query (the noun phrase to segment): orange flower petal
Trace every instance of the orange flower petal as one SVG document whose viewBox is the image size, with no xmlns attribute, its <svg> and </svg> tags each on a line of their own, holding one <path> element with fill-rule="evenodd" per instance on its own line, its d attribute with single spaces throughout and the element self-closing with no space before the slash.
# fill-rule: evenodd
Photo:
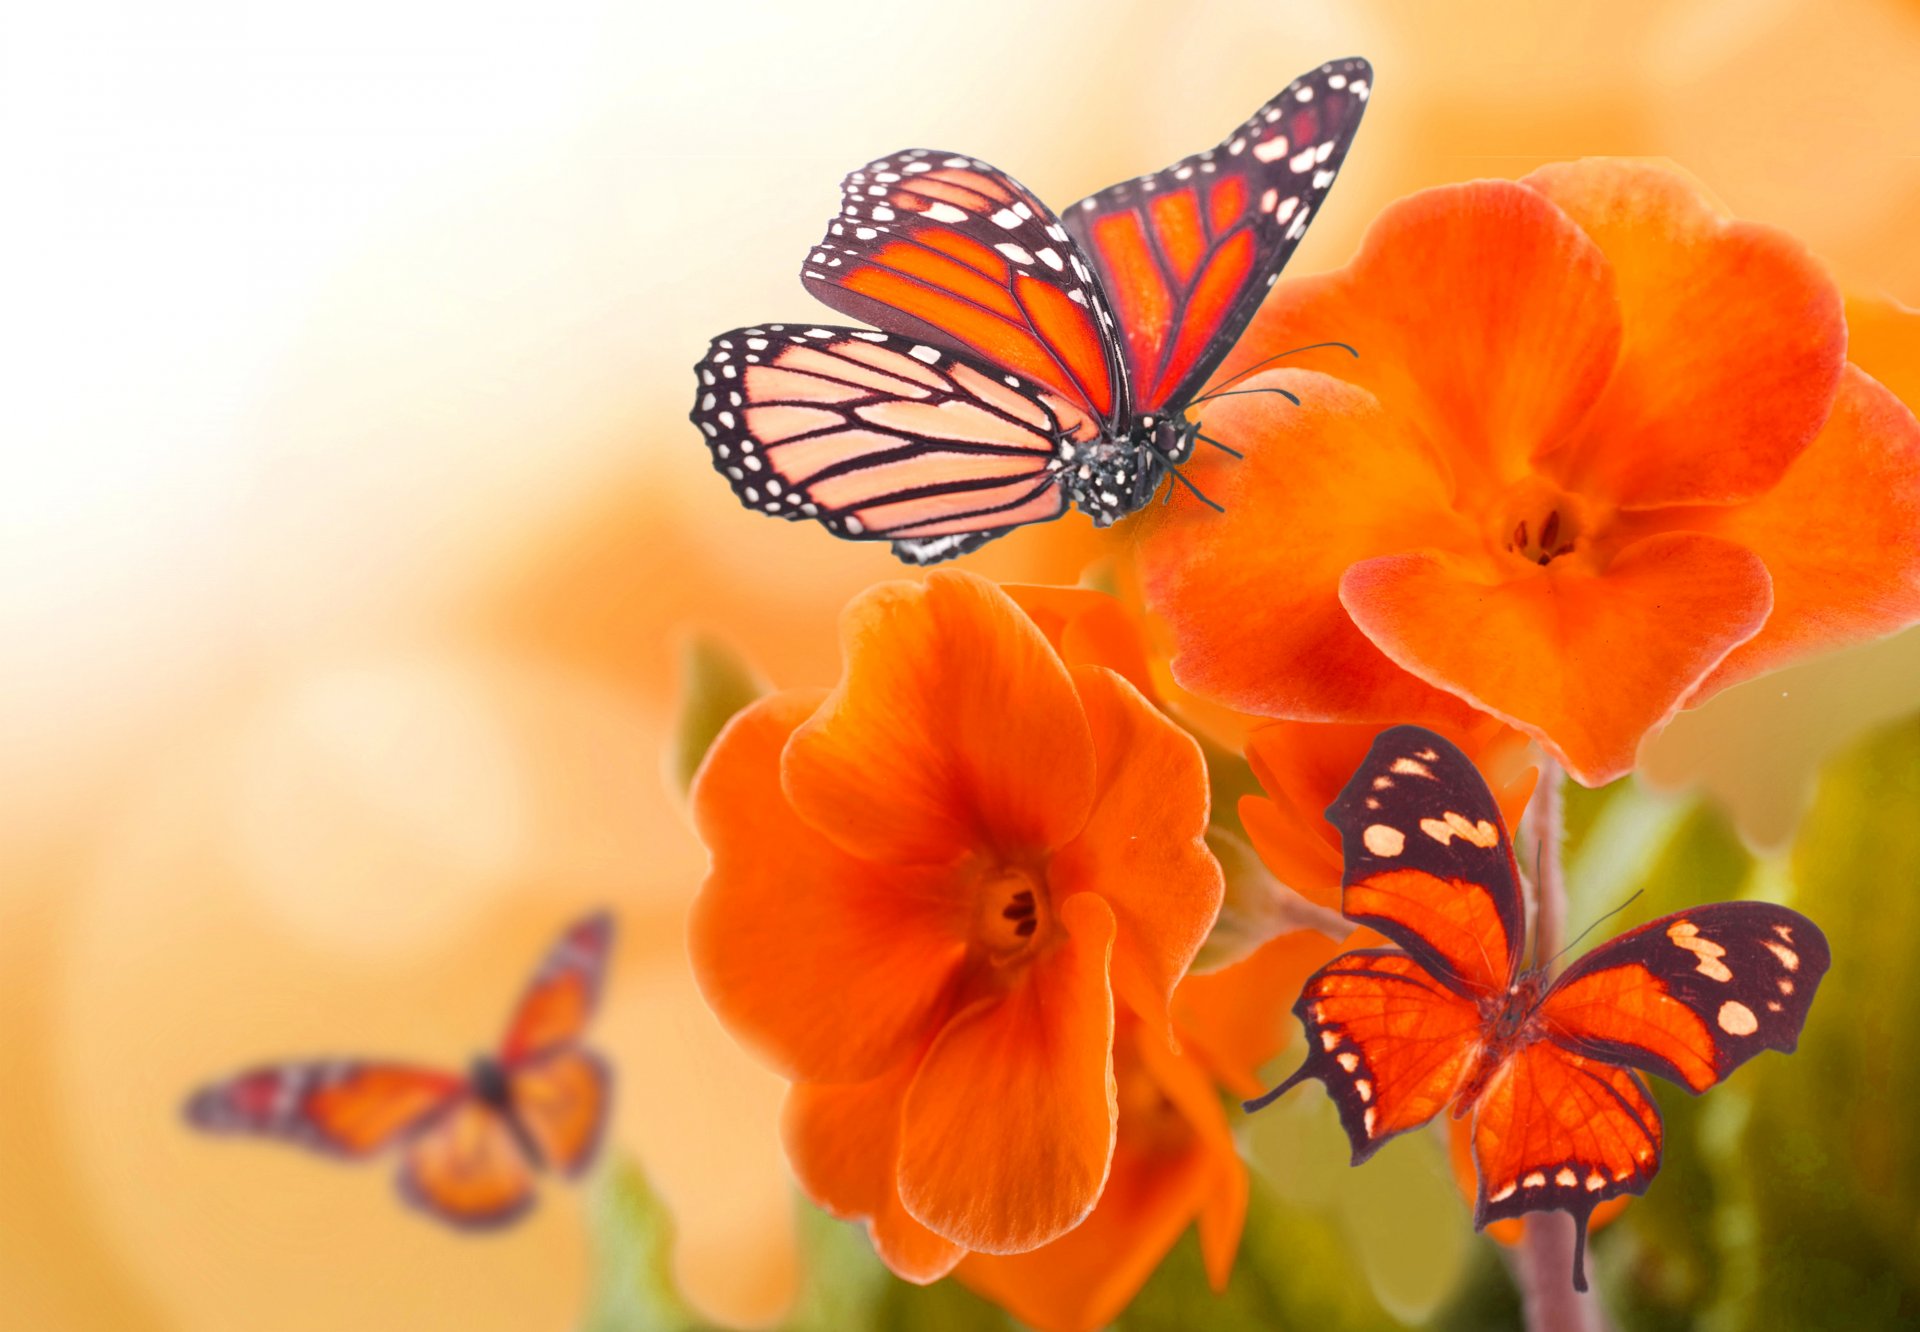
<svg viewBox="0 0 1920 1332">
<path fill-rule="evenodd" d="M 880 865 L 850 857 L 797 816 L 780 793 L 780 756 L 790 734 L 814 712 L 822 696 L 817 691 L 795 691 L 765 697 L 734 718 L 715 743 L 693 784 L 692 805 L 697 825 L 713 856 L 712 869 L 691 911 L 688 946 L 703 994 L 730 1029 L 787 1076 L 848 1081 L 866 1078 L 896 1063 L 921 1044 L 947 1013 L 955 973 L 964 959 L 972 908 L 966 897 L 949 893 L 944 871 Z"/>
<path fill-rule="evenodd" d="M 1620 331 L 1611 275 L 1601 251 L 1567 216 L 1537 193 L 1512 182 L 1485 180 L 1422 191 L 1390 206 L 1371 224 L 1359 254 L 1345 269 L 1323 276 L 1279 283 L 1224 366 L 1230 373 L 1301 345 L 1339 338 L 1360 351 L 1357 361 L 1337 351 L 1311 353 L 1309 364 L 1370 390 L 1397 416 L 1408 417 L 1448 456 L 1491 475 L 1512 476 L 1541 447 L 1565 436 L 1600 395 L 1614 363 Z M 1214 431 L 1214 409 L 1208 409 L 1209 434 L 1262 448 L 1256 436 Z"/>
<path fill-rule="evenodd" d="M 1850 297 L 1845 305 L 1848 328 L 1848 357 L 1850 362 L 1880 382 L 1911 409 L 1920 414 L 1920 312 L 1885 297 Z"/>
<path fill-rule="evenodd" d="M 1645 163 L 1591 160 L 1547 166 L 1522 182 L 1558 204 L 1598 245 L 1612 265 L 1624 336 L 1614 376 L 1592 414 L 1542 465 L 1571 488 L 1633 508 L 1748 499 L 1771 488 L 1819 429 L 1832 403 L 1845 353 L 1846 332 L 1839 290 L 1802 245 L 1779 229 L 1725 218 L 1685 176 Z"/>
<path fill-rule="evenodd" d="M 1356 629 L 1338 599 L 1338 580 L 1349 565 L 1372 554 L 1424 546 L 1451 532 L 1463 543 L 1477 538 L 1450 509 L 1445 465 L 1364 391 L 1315 373 L 1287 371 L 1260 375 L 1249 385 L 1288 388 L 1302 397 L 1299 408 L 1271 395 L 1226 398 L 1208 407 L 1208 433 L 1246 446 L 1245 460 L 1198 458 L 1191 468 L 1200 486 L 1226 506 L 1223 515 L 1194 504 L 1172 505 L 1144 521 L 1139 556 L 1148 602 L 1165 619 L 1178 648 L 1171 668 L 1180 685 L 1244 713 L 1317 719 L 1381 719 L 1465 712 L 1456 701 L 1398 669 Z"/>
<path fill-rule="evenodd" d="M 866 1220 L 875 1251 L 892 1271 L 907 1280 L 924 1285 L 949 1273 L 966 1250 L 926 1229 L 904 1211 L 895 1182 L 901 1105 L 918 1061 L 909 1060 L 875 1080 L 856 1084 L 795 1084 L 788 1093 L 782 1116 L 782 1136 L 796 1177 L 803 1191 L 818 1205 L 840 1219 Z"/>
<path fill-rule="evenodd" d="M 1033 585 L 1006 585 L 1002 588 L 1031 618 L 1068 666 L 1099 665 L 1117 672 L 1149 699 L 1154 698 L 1154 685 L 1144 632 L 1125 606 L 1114 597 L 1084 587 L 1049 587 Z"/>
<path fill-rule="evenodd" d="M 1199 1220 L 1209 1275 L 1218 1290 L 1224 1283 L 1237 1247 L 1246 1206 L 1247 1180 L 1217 1098 L 1202 1072 L 1151 1039 L 1142 1039 L 1137 1050 L 1128 1041 L 1119 1050 L 1121 1118 L 1112 1171 L 1097 1208 L 1081 1225 L 1043 1248 L 1022 1254 L 968 1257 L 955 1272 L 959 1279 L 1041 1332 L 1091 1332 L 1116 1318 L 1191 1223 Z"/>
<path fill-rule="evenodd" d="M 1322 905 L 1339 908 L 1343 860 L 1339 835 L 1323 814 L 1359 766 L 1382 727 L 1377 724 L 1325 724 L 1273 722 L 1250 735 L 1245 755 L 1267 798 L 1244 796 L 1238 809 L 1260 857 L 1283 883 Z M 1487 780 L 1510 827 L 1516 827 L 1531 794 L 1538 771 L 1529 763 L 1527 737 L 1495 719 L 1476 714 L 1466 726 L 1450 718 L 1421 721 L 1461 747 Z"/>
<path fill-rule="evenodd" d="M 963 571 L 941 571 L 921 583 L 882 583 L 850 604 L 842 620 L 845 677 L 818 716 L 796 732 L 784 756 L 784 789 L 803 818 L 855 855 L 899 863 L 935 863 L 985 844 L 1012 858 L 1048 851 L 1070 840 L 1084 825 L 1093 788 L 1094 756 L 1085 721 L 1065 666 L 1030 620 L 994 585 Z"/>
<path fill-rule="evenodd" d="M 1073 670 L 1099 759 L 1094 809 L 1081 836 L 1055 854 L 1048 868 L 1049 887 L 1057 901 L 1081 891 L 1097 892 L 1117 918 L 1111 977 L 1116 997 L 1157 1032 L 1170 1037 L 1167 1009 L 1172 994 L 1214 924 L 1224 892 L 1221 868 L 1204 843 L 1209 803 L 1208 775 L 1199 746 L 1118 675 L 1098 667 L 1082 666 Z"/>
<path fill-rule="evenodd" d="M 908 1093 L 903 1121 L 898 1184 L 908 1212 L 935 1232 L 971 1250 L 1006 1254 L 1036 1248 L 1074 1227 L 1090 1213 L 1101 1193 L 1112 1157 L 1117 1109 L 1112 1052 L 1114 1013 L 1107 977 L 1115 929 L 1114 913 L 1098 896 L 1083 892 L 1061 903 L 1057 919 L 1065 934 L 1054 953 L 1033 963 L 1003 998 L 984 1000 L 957 1016 L 936 1039 Z"/>
<path fill-rule="evenodd" d="M 1342 596 L 1357 624 L 1396 661 L 1533 736 L 1586 785 L 1599 785 L 1631 770 L 1642 737 L 1664 725 L 1696 684 L 1734 648 L 1759 631 L 1772 604 L 1767 573 L 1759 556 L 1729 541 L 1691 533 L 1669 532 L 1649 536 L 1625 548 L 1602 573 L 1593 574 L 1564 560 L 1507 581 L 1489 581 L 1485 570 L 1464 560 L 1426 554 L 1382 557 L 1355 565 L 1342 582 Z"/>
<path fill-rule="evenodd" d="M 1297 1027 L 1289 1010 L 1308 976 L 1343 950 L 1379 941 L 1371 931 L 1359 931 L 1342 943 L 1313 930 L 1296 930 L 1271 938 L 1242 960 L 1216 972 L 1186 977 L 1173 1000 L 1176 1026 L 1184 1052 L 1201 1061 L 1218 1081 L 1237 1097 L 1253 1097 L 1268 1087 L 1259 1070 L 1285 1047 Z"/>
<path fill-rule="evenodd" d="M 1773 490 L 1750 504 L 1706 513 L 1701 528 L 1749 547 L 1765 560 L 1774 588 L 1774 610 L 1760 633 L 1737 649 L 1693 692 L 1690 707 L 1735 683 L 1783 666 L 1809 653 L 1873 639 L 1920 621 L 1920 422 L 1893 394 L 1855 367 L 1848 366 L 1834 411 L 1821 433 Z"/>
</svg>

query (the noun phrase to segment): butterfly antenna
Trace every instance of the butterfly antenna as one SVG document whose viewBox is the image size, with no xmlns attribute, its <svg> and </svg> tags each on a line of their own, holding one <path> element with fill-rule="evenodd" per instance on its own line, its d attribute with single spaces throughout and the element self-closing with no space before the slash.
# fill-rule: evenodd
<svg viewBox="0 0 1920 1332">
<path fill-rule="evenodd" d="M 1287 398 L 1296 405 L 1300 405 L 1300 399 L 1294 394 L 1284 389 L 1272 388 L 1260 388 L 1258 389 L 1240 389 L 1219 391 L 1194 400 L 1188 406 L 1198 406 L 1206 402 L 1219 398 L 1267 393 L 1275 393 Z"/>
<path fill-rule="evenodd" d="M 1226 508 L 1205 495 L 1192 481 L 1184 476 L 1177 468 L 1169 467 L 1169 475 L 1184 485 L 1199 499 L 1217 512 L 1224 513 Z M 1168 495 L 1170 500 L 1172 490 L 1170 485 Z"/>
<path fill-rule="evenodd" d="M 1220 389 L 1225 389 L 1273 362 L 1301 352 L 1331 347 L 1337 347 L 1349 352 L 1355 359 L 1359 358 L 1358 350 L 1343 342 L 1329 341 L 1299 347 L 1268 357 L 1237 373 L 1220 385 Z"/>
<path fill-rule="evenodd" d="M 1244 459 L 1245 454 L 1201 433 L 1196 432 L 1196 438 L 1237 459 Z"/>
<path fill-rule="evenodd" d="M 1610 917 L 1617 914 L 1628 906 L 1644 892 L 1644 889 L 1636 891 L 1617 906 L 1592 922 L 1577 936 L 1546 962 L 1548 966 L 1575 946 L 1589 933 Z"/>
</svg>

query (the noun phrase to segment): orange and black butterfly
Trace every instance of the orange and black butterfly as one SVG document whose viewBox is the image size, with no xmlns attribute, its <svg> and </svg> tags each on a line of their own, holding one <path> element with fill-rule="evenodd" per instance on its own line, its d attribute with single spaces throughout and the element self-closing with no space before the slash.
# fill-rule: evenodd
<svg viewBox="0 0 1920 1332">
<path fill-rule="evenodd" d="M 1343 914 L 1402 945 L 1341 954 L 1309 978 L 1293 1011 L 1306 1029 L 1308 1059 L 1286 1082 L 1245 1107 L 1254 1111 L 1308 1077 L 1325 1083 L 1360 1164 L 1390 1138 L 1426 1123 L 1451 1103 L 1456 1119 L 1470 1113 L 1478 1186 L 1475 1227 L 1536 1210 L 1563 1210 L 1577 1221 L 1573 1283 L 1583 1291 L 1586 1221 L 1599 1202 L 1645 1191 L 1661 1163 L 1662 1123 L 1636 1067 L 1702 1093 L 1763 1049 L 1793 1050 L 1830 958 L 1826 938 L 1811 920 L 1785 907 L 1759 902 L 1715 903 L 1656 919 L 1596 947 L 1551 982 L 1543 966 L 1522 971 L 1523 907 L 1511 844 L 1496 802 L 1470 761 L 1445 739 L 1418 727 L 1385 730 L 1327 813 L 1344 843 Z"/>
<path fill-rule="evenodd" d="M 1015 179 L 970 156 L 922 148 L 897 152 L 853 172 L 842 183 L 842 207 L 802 266 L 803 284 L 828 306 L 879 329 L 775 323 L 719 335 L 699 365 L 693 421 L 704 433 L 715 465 L 747 508 L 792 520 L 812 519 L 848 540 L 888 540 L 899 559 L 921 565 L 961 555 L 1018 526 L 1058 518 L 1072 503 L 1103 527 L 1141 508 L 1204 436 L 1188 414 L 1290 256 L 1339 171 L 1366 106 L 1373 76 L 1367 61 L 1347 58 L 1299 77 L 1218 146 L 1085 198 L 1059 218 Z"/>
<path fill-rule="evenodd" d="M 613 934 L 611 917 L 599 913 L 572 926 L 551 949 L 517 1005 L 497 1053 L 476 1057 L 467 1075 L 396 1063 L 349 1059 L 297 1061 L 262 1066 L 199 1090 L 183 1110 L 190 1125 L 209 1132 L 259 1134 L 344 1158 L 366 1158 L 396 1147 L 404 1151 L 397 1183 L 405 1201 L 452 1225 L 469 1228 L 499 1227 L 520 1218 L 534 1203 L 536 1171 L 549 1170 L 575 1178 L 592 1164 L 606 1120 L 613 1076 L 603 1059 L 578 1044 L 598 1000 Z"/>
</svg>

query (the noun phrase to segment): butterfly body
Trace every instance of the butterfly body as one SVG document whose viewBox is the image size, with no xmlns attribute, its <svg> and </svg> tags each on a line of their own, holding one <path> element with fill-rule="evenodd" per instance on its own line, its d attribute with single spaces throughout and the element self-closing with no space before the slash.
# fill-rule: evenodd
<svg viewBox="0 0 1920 1332">
<path fill-rule="evenodd" d="M 1202 389 L 1247 324 L 1336 176 L 1370 94 L 1371 68 L 1357 59 L 1329 63 L 1293 82 L 1220 145 L 1087 198 L 1058 217 L 1020 182 L 974 157 L 913 148 L 871 162 L 842 181 L 842 207 L 802 266 L 803 284 L 824 304 L 875 327 L 762 325 L 720 335 L 700 364 L 692 419 L 705 436 L 715 464 L 746 508 L 792 520 L 815 520 L 841 538 L 889 541 L 899 559 L 920 565 L 962 554 L 1015 528 L 1078 508 L 1103 528 L 1142 508 L 1195 449 Z"/>
<path fill-rule="evenodd" d="M 612 1075 L 602 1058 L 579 1043 L 597 1000 L 612 939 L 611 918 L 597 914 L 572 926 L 549 952 L 515 1009 L 499 1050 L 474 1057 L 466 1075 L 394 1062 L 350 1059 L 306 1060 L 264 1065 L 202 1088 L 190 1097 L 183 1111 L 188 1124 L 206 1133 L 263 1135 L 341 1158 L 366 1158 L 394 1149 L 403 1155 L 397 1186 L 406 1202 L 450 1225 L 465 1229 L 494 1229 L 520 1218 L 535 1202 L 535 1174 L 549 1170 L 568 1177 L 584 1173 L 596 1154 L 611 1098 Z"/>
<path fill-rule="evenodd" d="M 1309 1077 L 1326 1085 L 1359 1165 L 1393 1137 L 1424 1125 L 1450 1106 L 1456 1119 L 1470 1116 L 1477 1179 L 1476 1226 L 1538 1210 L 1564 1210 L 1577 1221 L 1574 1285 L 1584 1291 L 1584 1230 L 1594 1208 L 1610 1198 L 1644 1192 L 1660 1167 L 1663 1133 L 1659 1114 L 1636 1068 L 1703 1093 L 1764 1048 L 1792 1051 L 1831 957 L 1815 923 L 1785 907 L 1759 902 L 1710 903 L 1645 923 L 1593 949 L 1556 977 L 1545 965 L 1521 967 L 1525 914 L 1509 835 L 1488 787 L 1460 750 L 1430 731 L 1404 725 L 1384 732 L 1326 815 L 1343 834 L 1342 912 L 1400 945 L 1343 953 L 1310 977 L 1293 1009 L 1308 1037 L 1308 1057 L 1290 1079 L 1246 1107 L 1253 1111 Z"/>
</svg>

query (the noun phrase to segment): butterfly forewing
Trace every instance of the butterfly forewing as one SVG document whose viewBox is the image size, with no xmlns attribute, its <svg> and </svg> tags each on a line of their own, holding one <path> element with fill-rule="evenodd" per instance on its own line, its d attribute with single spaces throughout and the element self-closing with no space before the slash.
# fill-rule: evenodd
<svg viewBox="0 0 1920 1332">
<path fill-rule="evenodd" d="M 1429 965 L 1443 982 L 1468 998 L 1504 992 L 1515 975 L 1524 941 L 1522 905 L 1510 839 L 1496 801 L 1472 762 L 1450 742 L 1423 728 L 1402 725 L 1380 733 L 1363 763 L 1325 815 L 1342 834 L 1345 863 L 1342 910 L 1347 917 L 1376 929 Z"/>
<path fill-rule="evenodd" d="M 1765 1048 L 1793 1051 L 1830 957 L 1825 935 L 1807 917 L 1782 906 L 1755 901 L 1706 905 L 1654 920 L 1593 949 L 1565 972 L 1544 997 L 1538 1011 L 1555 1041 L 1588 1055 L 1646 1069 L 1700 1093 Z"/>
<path fill-rule="evenodd" d="M 825 305 L 900 337 L 976 357 L 1076 401 L 1092 416 L 1107 423 L 1125 422 L 1129 414 L 1128 392 L 1112 319 L 1087 261 L 1053 212 L 1010 176 L 974 158 L 936 150 L 911 148 L 851 172 L 842 183 L 842 208 L 803 265 L 803 282 Z"/>
<path fill-rule="evenodd" d="M 501 1049 L 501 1061 L 510 1065 L 571 1044 L 580 1038 L 597 1007 L 615 932 L 611 915 L 599 912 L 572 925 L 547 952 L 513 1012 Z"/>
<path fill-rule="evenodd" d="M 1370 95 L 1372 70 L 1358 58 L 1328 63 L 1292 82 L 1218 146 L 1183 159 L 1164 170 L 1110 187 L 1068 209 L 1064 221 L 1094 264 L 1123 337 L 1136 411 L 1178 410 L 1191 401 L 1233 346 L 1305 232 L 1345 159 Z"/>
<path fill-rule="evenodd" d="M 194 1092 L 183 1111 L 191 1126 L 211 1133 L 263 1135 L 334 1155 L 367 1157 L 401 1139 L 457 1099 L 465 1089 L 465 1080 L 449 1072 L 392 1063 L 339 1060 L 313 1060 L 264 1065 Z"/>
<path fill-rule="evenodd" d="M 1072 402 L 1015 375 L 997 372 L 938 347 L 893 335 L 851 328 L 770 326 L 737 330 L 717 337 L 696 371 L 702 385 L 692 418 L 706 436 L 714 464 L 746 505 L 773 516 L 816 520 L 838 536 L 891 540 L 902 557 L 922 564 L 957 554 L 1015 526 L 1057 518 L 1068 503 L 1060 475 L 1064 442 L 1092 430 L 1090 419 Z"/>
</svg>

